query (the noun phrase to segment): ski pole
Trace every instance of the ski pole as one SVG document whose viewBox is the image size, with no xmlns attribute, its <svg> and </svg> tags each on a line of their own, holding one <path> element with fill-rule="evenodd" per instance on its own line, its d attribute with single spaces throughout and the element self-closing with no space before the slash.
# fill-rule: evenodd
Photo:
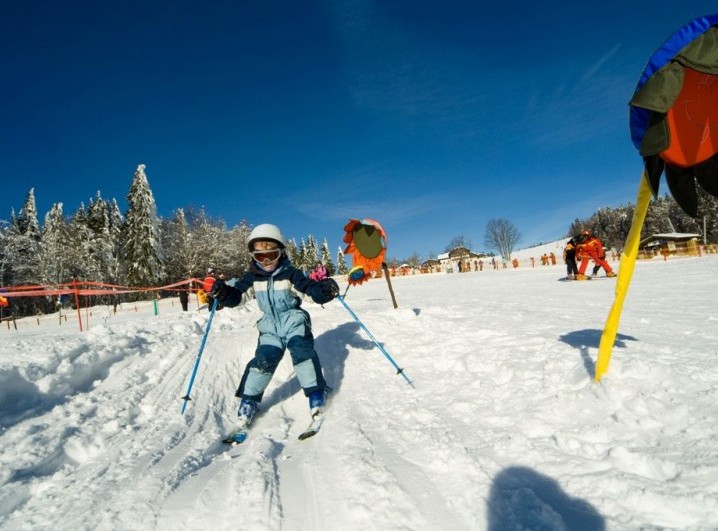
<svg viewBox="0 0 718 531">
<path fill-rule="evenodd" d="M 336 298 L 341 302 L 350 314 L 371 339 L 374 343 L 389 361 L 397 370 L 397 374 L 400 374 L 410 386 L 414 387 L 413 383 L 409 379 L 405 374 L 403 369 L 398 366 L 394 360 L 384 348 L 379 343 L 350 307 L 346 303 L 343 296 L 339 295 Z"/>
<path fill-rule="evenodd" d="M 218 304 L 218 300 L 214 299 L 208 322 L 206 328 L 197 357 L 196 358 L 194 366 L 189 383 L 186 394 L 182 399 L 184 401 L 181 409 L 181 413 L 184 414 L 187 403 L 191 400 L 190 393 L 198 368 L 212 322 Z"/>
</svg>

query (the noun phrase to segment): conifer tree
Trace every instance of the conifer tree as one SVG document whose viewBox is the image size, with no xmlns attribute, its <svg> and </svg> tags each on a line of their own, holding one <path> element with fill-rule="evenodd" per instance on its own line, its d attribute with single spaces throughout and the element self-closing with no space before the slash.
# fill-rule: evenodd
<svg viewBox="0 0 718 531">
<path fill-rule="evenodd" d="M 88 240 L 86 249 L 87 269 L 89 278 L 95 281 L 105 282 L 109 280 L 114 247 L 111 237 L 109 213 L 109 208 L 98 190 L 95 199 L 91 199 L 87 210 L 87 218 Z"/>
<path fill-rule="evenodd" d="M 62 203 L 55 203 L 45 217 L 43 226 L 41 258 L 41 272 L 43 284 L 58 285 L 69 281 L 71 276 L 71 240 L 68 223 L 64 216 Z"/>
<path fill-rule="evenodd" d="M 337 253 L 337 274 L 344 275 L 348 273 L 348 269 L 342 247 L 340 246 Z"/>
<path fill-rule="evenodd" d="M 191 209 L 187 217 L 191 232 L 188 251 L 190 263 L 196 276 L 203 278 L 209 267 L 221 272 L 226 266 L 223 245 L 223 239 L 226 229 L 223 221 L 210 220 L 204 209 Z"/>
<path fill-rule="evenodd" d="M 317 242 L 313 235 L 308 235 L 307 240 L 303 255 L 304 265 L 303 263 L 305 272 L 308 272 L 314 269 L 317 263 L 318 259 L 318 249 Z"/>
<path fill-rule="evenodd" d="M 180 208 L 175 211 L 172 219 L 163 221 L 162 226 L 162 236 L 163 248 L 166 249 L 165 260 L 167 276 L 170 282 L 172 282 L 191 277 L 197 267 L 191 260 L 192 256 L 190 249 L 190 239 L 191 237 L 184 210 Z"/>
<path fill-rule="evenodd" d="M 92 280 L 90 277 L 90 269 L 88 266 L 88 250 L 90 239 L 90 231 L 88 226 L 87 211 L 83 201 L 72 216 L 69 223 L 69 246 L 68 251 L 70 267 L 70 275 L 79 280 Z"/>
<path fill-rule="evenodd" d="M 6 252 L 11 270 L 11 282 L 15 284 L 32 284 L 41 282 L 40 263 L 40 251 L 41 233 L 38 220 L 35 196 L 33 187 L 29 192 L 22 208 L 16 217 L 13 212 L 7 238 Z"/>
<path fill-rule="evenodd" d="M 336 273 L 336 269 L 331 257 L 327 240 L 324 238 L 321 249 L 321 261 L 327 270 L 327 275 L 332 276 Z"/>
<path fill-rule="evenodd" d="M 294 266 L 299 268 L 301 260 L 301 249 L 297 245 L 295 239 L 291 239 L 287 241 L 286 251 L 287 255 Z"/>
<path fill-rule="evenodd" d="M 298 259 L 294 266 L 306 273 L 309 273 L 310 268 L 307 268 L 307 255 L 308 257 L 307 249 L 307 245 L 304 239 L 305 238 L 301 238 L 298 250 Z"/>
<path fill-rule="evenodd" d="M 125 246 L 124 250 L 127 272 L 127 281 L 129 285 L 138 286 L 153 286 L 158 284 L 164 275 L 163 256 L 160 237 L 159 222 L 156 211 L 156 204 L 145 173 L 145 164 L 140 164 L 137 168 L 127 197 L 128 209 L 126 216 L 124 235 Z"/>
<path fill-rule="evenodd" d="M 9 270 L 9 262 L 6 249 L 8 244 L 8 223 L 4 220 L 0 220 L 0 286 L 6 286 L 9 282 L 8 276 Z"/>
<path fill-rule="evenodd" d="M 247 244 L 251 230 L 248 224 L 244 220 L 231 229 L 225 253 L 229 264 L 224 271 L 228 278 L 239 277 L 246 271 L 250 263 L 250 257 Z"/>
<path fill-rule="evenodd" d="M 109 237 L 109 241 L 112 248 L 109 267 L 107 274 L 108 279 L 113 283 L 125 284 L 124 269 L 122 236 L 124 225 L 124 220 L 116 200 L 114 197 L 108 205 Z"/>
</svg>

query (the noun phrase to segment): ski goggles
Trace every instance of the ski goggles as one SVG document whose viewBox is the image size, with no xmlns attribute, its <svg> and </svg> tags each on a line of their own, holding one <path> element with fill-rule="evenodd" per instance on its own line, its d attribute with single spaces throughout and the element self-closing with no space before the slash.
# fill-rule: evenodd
<svg viewBox="0 0 718 531">
<path fill-rule="evenodd" d="M 253 258 L 257 261 L 261 263 L 270 263 L 276 261 L 281 255 L 281 249 L 271 249 L 267 250 L 257 250 L 250 253 Z"/>
</svg>

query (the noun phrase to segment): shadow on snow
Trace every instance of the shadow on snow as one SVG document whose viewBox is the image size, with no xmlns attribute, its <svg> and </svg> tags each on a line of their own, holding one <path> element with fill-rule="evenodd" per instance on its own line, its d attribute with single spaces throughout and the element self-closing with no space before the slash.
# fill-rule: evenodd
<svg viewBox="0 0 718 531">
<path fill-rule="evenodd" d="M 589 348 L 599 349 L 601 336 L 604 331 L 597 329 L 586 329 L 572 332 L 560 336 L 559 340 L 579 350 L 586 371 L 592 379 L 595 372 L 595 363 L 589 354 Z M 614 346 L 618 348 L 627 348 L 626 341 L 638 341 L 634 337 L 623 334 L 617 333 Z"/>
<path fill-rule="evenodd" d="M 522 529 L 540 530 L 571 529 L 586 531 L 601 531 L 605 529 L 605 520 L 591 504 L 579 498 L 573 498 L 563 491 L 558 482 L 527 467 L 516 466 L 503 469 L 494 479 L 487 504 L 488 526 L 489 531 L 498 531 Z"/>
<path fill-rule="evenodd" d="M 363 338 L 360 334 L 360 326 L 354 322 L 348 322 L 328 331 L 315 338 L 315 346 L 321 361 L 326 382 L 334 394 L 339 392 L 343 381 L 346 361 L 349 355 L 350 347 L 366 350 L 375 348 L 374 343 Z M 289 398 L 302 390 L 297 377 L 292 377 L 274 389 L 271 393 L 263 402 L 266 410 Z"/>
</svg>

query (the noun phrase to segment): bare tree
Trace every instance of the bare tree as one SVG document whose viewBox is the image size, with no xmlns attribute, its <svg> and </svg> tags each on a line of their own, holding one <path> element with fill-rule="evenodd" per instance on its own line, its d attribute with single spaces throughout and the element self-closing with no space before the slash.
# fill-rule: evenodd
<svg viewBox="0 0 718 531">
<path fill-rule="evenodd" d="M 485 245 L 490 248 L 497 250 L 504 260 L 510 260 L 512 251 L 516 245 L 521 239 L 520 231 L 508 220 L 500 218 L 498 219 L 491 219 L 487 224 L 485 235 Z"/>
<path fill-rule="evenodd" d="M 445 252 L 448 252 L 456 248 L 461 247 L 465 248 L 470 250 L 472 245 L 470 240 L 463 236 L 464 235 L 460 235 L 453 238 L 445 248 Z"/>
</svg>

